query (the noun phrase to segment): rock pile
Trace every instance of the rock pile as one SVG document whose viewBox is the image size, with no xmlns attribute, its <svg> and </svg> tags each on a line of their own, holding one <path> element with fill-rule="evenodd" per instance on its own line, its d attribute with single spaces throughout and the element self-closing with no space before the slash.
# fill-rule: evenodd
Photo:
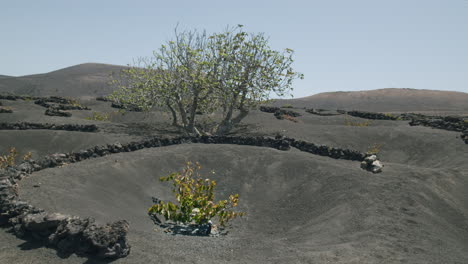
<svg viewBox="0 0 468 264">
<path fill-rule="evenodd" d="M 42 106 L 46 108 L 45 115 L 54 116 L 69 117 L 73 114 L 67 112 L 63 112 L 63 110 L 90 110 L 89 108 L 76 104 L 75 102 L 69 99 L 60 97 L 52 96 L 53 97 L 48 97 L 37 99 L 35 102 L 35 104 Z"/>
<path fill-rule="evenodd" d="M 260 109 L 260 111 L 270 113 L 274 113 L 274 115 L 276 118 L 281 120 L 284 119 L 284 116 L 296 117 L 301 116 L 301 114 L 295 111 L 282 109 L 278 107 L 265 106 L 261 106 Z"/>
<path fill-rule="evenodd" d="M 354 150 L 343 149 L 321 145 L 317 145 L 313 143 L 308 142 L 280 136 L 278 136 L 275 138 L 284 140 L 288 142 L 291 146 L 296 148 L 302 151 L 317 155 L 330 157 L 336 159 L 341 159 L 359 161 L 363 161 L 366 156 L 367 155 Z"/>
<path fill-rule="evenodd" d="M 107 97 L 103 96 L 96 97 L 96 101 L 111 102 L 111 107 L 115 108 L 122 109 L 129 111 L 138 112 L 142 112 L 143 110 L 143 108 L 133 104 L 126 104 L 119 102 L 113 100 Z"/>
<path fill-rule="evenodd" d="M 56 213 L 48 213 L 25 202 L 20 200 L 17 194 L 17 187 L 16 182 L 25 176 L 26 172 L 10 167 L 0 172 L 0 226 L 10 227 L 13 233 L 21 238 L 41 241 L 45 245 L 54 247 L 60 252 L 66 254 L 76 253 L 86 255 L 90 255 L 97 258 L 109 258 L 113 259 L 127 256 L 131 250 L 126 238 L 129 226 L 127 222 L 123 220 L 108 224 L 103 226 L 95 224 L 93 218 L 82 218 Z M 24 165 L 21 167 L 26 167 L 29 165 Z"/>
<path fill-rule="evenodd" d="M 138 112 L 142 112 L 143 110 L 142 108 L 136 105 L 128 104 L 124 104 L 116 102 L 112 102 L 111 107 L 115 108 L 122 109 L 129 111 Z"/>
<path fill-rule="evenodd" d="M 468 121 L 461 117 L 452 116 L 440 117 L 435 116 L 427 117 L 421 115 L 416 118 L 411 120 L 409 125 L 414 126 L 424 126 L 451 131 L 462 132 L 461 139 L 468 145 Z"/>
<path fill-rule="evenodd" d="M 34 100 L 39 99 L 42 97 L 27 96 L 11 95 L 7 94 L 1 95 L 0 93 L 0 99 L 7 100 L 15 101 L 18 100 Z"/>
<path fill-rule="evenodd" d="M 98 131 L 98 127 L 95 125 L 89 125 L 69 124 L 65 124 L 61 125 L 44 123 L 46 124 L 38 123 L 21 122 L 19 123 L 0 123 L 0 130 L 21 130 L 38 129 L 61 130 L 71 131 L 90 132 L 94 132 Z"/>
<path fill-rule="evenodd" d="M 104 96 L 98 96 L 100 97 L 96 97 L 97 102 L 98 101 L 110 102 L 112 101 L 108 98 Z"/>
<path fill-rule="evenodd" d="M 343 114 L 337 111 L 335 112 L 323 109 L 319 109 L 311 108 L 310 109 L 306 109 L 305 111 L 312 114 L 322 116 L 331 116 L 340 115 Z"/>
<path fill-rule="evenodd" d="M 51 108 L 59 110 L 90 110 L 90 108 L 75 104 L 70 102 L 67 104 L 60 103 L 58 104 L 51 104 L 49 99 L 45 99 L 43 98 L 38 100 L 37 101 L 36 99 L 35 104 L 42 106 L 46 108 Z M 64 102 L 61 100 L 57 100 L 55 101 L 60 101 Z M 55 103 L 54 101 L 51 102 Z M 63 99 L 66 100 L 68 99 Z"/>
<path fill-rule="evenodd" d="M 372 172 L 374 173 L 378 173 L 382 172 L 383 167 L 384 167 L 382 163 L 379 161 L 377 156 L 375 155 L 367 155 L 361 163 L 361 168 Z"/>
<path fill-rule="evenodd" d="M 13 110 L 11 109 L 4 108 L 0 107 L 0 113 L 13 113 Z"/>
<path fill-rule="evenodd" d="M 49 108 L 45 111 L 45 115 L 52 116 L 70 117 L 73 115 L 71 113 L 62 111 L 55 108 Z"/>
<path fill-rule="evenodd" d="M 275 113 L 275 112 L 280 110 L 280 108 L 279 107 L 267 106 L 260 106 L 259 110 L 263 112 L 270 113 Z"/>
<path fill-rule="evenodd" d="M 349 115 L 362 118 L 377 120 L 402 120 L 402 118 L 398 115 L 388 114 L 376 113 L 372 112 L 356 111 L 347 111 L 346 113 Z"/>
<path fill-rule="evenodd" d="M 465 143 L 468 144 L 468 129 L 464 131 L 463 130 L 462 137 L 462 141 L 463 139 Z"/>
<path fill-rule="evenodd" d="M 73 104 L 74 101 L 70 99 L 62 97 L 55 96 L 52 96 L 48 97 L 43 97 L 36 100 L 35 103 L 40 105 L 47 102 L 61 104 Z"/>
<path fill-rule="evenodd" d="M 412 126 L 416 126 L 418 125 L 422 126 L 426 126 L 441 129 L 452 131 L 462 132 L 467 129 L 468 129 L 468 122 L 461 117 L 449 116 L 445 116 L 447 117 L 422 117 L 414 119 L 413 118 L 409 124 Z"/>
</svg>

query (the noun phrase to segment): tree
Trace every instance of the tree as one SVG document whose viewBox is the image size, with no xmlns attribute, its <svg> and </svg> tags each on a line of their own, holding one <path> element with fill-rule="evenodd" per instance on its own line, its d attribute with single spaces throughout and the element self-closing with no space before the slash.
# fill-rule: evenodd
<svg viewBox="0 0 468 264">
<path fill-rule="evenodd" d="M 211 113 L 222 109 L 222 119 L 217 125 L 214 132 L 218 134 L 227 133 L 244 119 L 252 108 L 269 99 L 272 93 L 283 96 L 289 93 L 292 89 L 292 81 L 297 78 L 303 79 L 303 75 L 294 71 L 291 66 L 293 62 L 293 50 L 287 48 L 282 52 L 271 50 L 268 44 L 268 40 L 263 33 L 246 33 L 241 24 L 236 27 L 228 28 L 223 33 L 217 33 L 207 36 L 206 32 L 190 31 L 179 32 L 175 29 L 175 39 L 161 46 L 160 50 L 154 52 L 152 59 L 141 59 L 138 64 L 124 71 L 122 76 L 114 82 L 120 88 L 109 97 L 124 104 L 135 104 L 144 109 L 150 109 L 155 106 L 162 107 L 172 113 L 173 125 L 180 125 L 189 133 L 200 133 L 200 126 L 197 130 L 196 112 Z"/>
</svg>

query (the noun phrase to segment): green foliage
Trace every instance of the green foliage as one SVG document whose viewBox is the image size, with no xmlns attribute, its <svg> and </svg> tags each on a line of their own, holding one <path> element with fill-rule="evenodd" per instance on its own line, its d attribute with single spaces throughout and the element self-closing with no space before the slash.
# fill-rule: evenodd
<svg viewBox="0 0 468 264">
<path fill-rule="evenodd" d="M 362 127 L 366 127 L 370 125 L 371 123 L 372 125 L 372 121 L 370 120 L 365 121 L 361 122 L 350 120 L 347 116 L 345 119 L 345 125 L 348 126 Z"/>
<path fill-rule="evenodd" d="M 110 118 L 110 114 L 108 113 L 103 113 L 93 112 L 93 115 L 90 117 L 89 117 L 84 118 L 88 120 L 101 121 L 108 121 Z"/>
<path fill-rule="evenodd" d="M 367 151 L 366 154 L 375 155 L 379 153 L 380 152 L 383 145 L 381 144 L 374 143 L 373 145 L 369 146 Z"/>
<path fill-rule="evenodd" d="M 385 113 L 384 115 L 391 118 L 395 120 L 401 121 L 402 119 L 403 118 L 399 115 L 396 115 L 388 113 Z"/>
<path fill-rule="evenodd" d="M 294 107 L 290 104 L 285 104 L 287 105 L 283 105 L 282 108 L 292 108 Z"/>
<path fill-rule="evenodd" d="M 165 202 L 161 201 L 149 208 L 149 213 L 156 213 L 162 215 L 165 219 L 186 224 L 194 222 L 196 224 L 205 224 L 217 215 L 220 226 L 225 226 L 231 220 L 239 216 L 244 216 L 243 212 L 235 212 L 230 210 L 238 205 L 239 198 L 239 194 L 230 195 L 228 200 L 222 200 L 214 203 L 214 190 L 216 186 L 216 182 L 207 178 L 205 179 L 201 178 L 199 171 L 201 167 L 199 163 L 193 164 L 189 161 L 182 172 L 173 173 L 166 177 L 161 177 L 160 181 L 172 181 L 173 188 L 172 192 L 176 195 L 177 204 L 170 202 Z"/>
<path fill-rule="evenodd" d="M 296 123 L 298 122 L 298 119 L 294 117 L 287 114 L 283 114 L 282 117 L 283 119 Z"/>
<path fill-rule="evenodd" d="M 69 104 L 76 107 L 82 107 L 82 106 L 77 100 L 73 99 L 69 99 Z"/>
<path fill-rule="evenodd" d="M 283 52 L 272 50 L 268 44 L 268 38 L 261 33 L 246 33 L 241 24 L 236 27 L 228 28 L 223 33 L 216 33 L 209 36 L 204 32 L 191 31 L 175 32 L 175 39 L 167 42 L 154 52 L 152 58 L 139 60 L 135 66 L 123 71 L 119 77 L 112 82 L 118 89 L 108 97 L 112 100 L 124 104 L 134 104 L 147 111 L 155 106 L 162 107 L 171 112 L 174 125 L 180 125 L 190 133 L 195 131 L 196 121 L 196 112 L 212 113 L 218 110 L 223 110 L 223 120 L 216 128 L 216 132 L 221 134 L 227 132 L 247 115 L 250 109 L 261 102 L 269 100 L 272 93 L 281 96 L 287 95 L 292 89 L 292 81 L 297 78 L 303 79 L 303 75 L 294 71 L 291 66 L 292 62 L 293 50 L 286 48 Z"/>
<path fill-rule="evenodd" d="M 19 155 L 17 150 L 13 147 L 11 147 L 8 152 L 8 154 L 2 155 L 0 155 L 0 169 L 2 169 L 6 168 L 10 166 L 15 166 L 17 157 Z M 32 154 L 30 151 L 23 156 L 23 160 L 27 160 L 31 158 Z"/>
</svg>

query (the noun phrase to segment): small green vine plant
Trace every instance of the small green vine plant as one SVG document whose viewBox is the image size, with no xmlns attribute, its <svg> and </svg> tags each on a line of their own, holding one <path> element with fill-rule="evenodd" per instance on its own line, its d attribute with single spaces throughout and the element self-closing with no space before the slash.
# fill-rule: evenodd
<svg viewBox="0 0 468 264">
<path fill-rule="evenodd" d="M 16 165 L 16 160 L 18 155 L 19 155 L 17 150 L 13 147 L 11 147 L 8 152 L 8 154 L 2 155 L 0 155 L 0 169 L 4 169 L 8 167 L 11 167 Z M 31 152 L 27 152 L 23 157 L 22 156 L 23 160 L 27 160 L 31 159 L 32 154 Z"/>
<path fill-rule="evenodd" d="M 166 221 L 170 220 L 178 223 L 203 225 L 211 222 L 212 218 L 217 217 L 219 223 L 223 228 L 231 219 L 242 216 L 246 213 L 240 212 L 236 212 L 231 209 L 238 206 L 239 198 L 239 194 L 230 195 L 228 200 L 214 201 L 215 197 L 214 191 L 216 186 L 216 181 L 201 177 L 200 173 L 201 165 L 198 163 L 187 162 L 184 169 L 180 172 L 173 173 L 165 177 L 161 177 L 159 181 L 166 182 L 172 182 L 173 189 L 172 190 L 176 197 L 177 203 L 159 201 L 159 203 L 155 204 L 149 209 L 149 213 L 155 213 L 163 216 Z"/>
<path fill-rule="evenodd" d="M 93 115 L 90 117 L 89 117 L 84 118 L 88 120 L 99 121 L 109 121 L 110 117 L 110 114 L 108 113 L 103 113 L 93 112 Z"/>
</svg>

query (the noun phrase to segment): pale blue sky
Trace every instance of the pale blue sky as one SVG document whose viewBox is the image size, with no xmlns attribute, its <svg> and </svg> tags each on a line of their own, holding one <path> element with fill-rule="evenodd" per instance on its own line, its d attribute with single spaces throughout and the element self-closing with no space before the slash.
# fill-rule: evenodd
<svg viewBox="0 0 468 264">
<path fill-rule="evenodd" d="M 244 24 L 247 31 L 264 32 L 270 37 L 271 46 L 275 49 L 291 48 L 296 51 L 295 69 L 305 74 L 305 79 L 294 82 L 295 98 L 326 91 L 351 90 L 367 90 L 387 87 L 468 91 L 468 0 L 295 0 L 273 1 L 237 0 L 233 1 L 217 0 L 176 1 L 62 0 L 53 1 L 43 0 L 22 1 L 18 0 L 0 0 L 0 74 L 17 76 L 46 72 L 86 62 L 95 62 L 124 65 L 132 62 L 133 57 L 149 56 L 165 41 L 172 37 L 174 28 L 177 23 L 186 28 L 205 29 L 209 32 L 220 31 L 228 25 Z"/>
</svg>

